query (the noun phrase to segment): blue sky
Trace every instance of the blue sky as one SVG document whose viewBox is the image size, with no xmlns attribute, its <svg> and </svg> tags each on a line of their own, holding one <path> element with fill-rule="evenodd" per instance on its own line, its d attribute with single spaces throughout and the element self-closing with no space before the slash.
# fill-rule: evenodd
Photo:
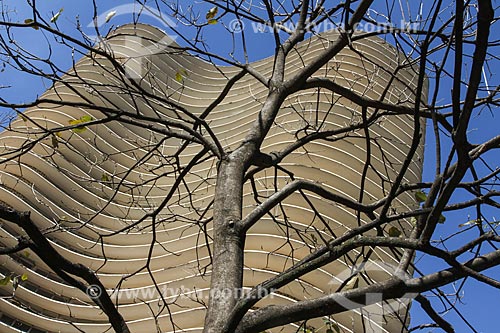
<svg viewBox="0 0 500 333">
<path fill-rule="evenodd" d="M 462 302 L 455 304 L 462 312 L 478 332 L 498 332 L 498 325 L 495 321 L 500 304 L 500 292 L 470 279 L 464 289 Z M 80 36 L 75 28 L 76 17 L 80 22 L 85 33 L 92 34 L 92 29 L 85 27 L 92 22 L 91 1 L 50 0 L 38 2 L 40 12 L 48 21 L 59 9 L 64 8 L 57 22 L 61 30 L 75 36 Z M 15 103 L 32 101 L 49 86 L 49 82 L 6 68 L 0 75 L 0 97 Z M 48 35 L 32 29 L 16 29 L 15 40 L 38 56 L 47 56 L 49 52 L 47 40 L 51 40 L 53 59 L 60 65 L 61 71 L 70 68 L 72 61 L 71 50 L 54 43 Z M 474 116 L 469 136 L 472 143 L 479 143 L 500 133 L 498 116 L 486 109 Z M 253 32 L 253 27 L 246 27 L 245 34 L 251 62 L 273 54 L 274 48 L 270 34 Z M 230 38 L 223 26 L 219 24 L 210 27 L 205 37 L 209 42 L 208 47 L 214 51 L 228 53 L 232 51 Z M 8 12 L 11 20 L 21 22 L 32 16 L 30 12 L 21 0 L 0 0 L 3 10 Z M 467 221 L 467 211 L 455 214 L 446 214 L 447 222 L 439 227 L 436 233 L 445 235 L 462 230 L 458 225 Z M 427 146 L 424 169 L 424 180 L 432 180 L 436 161 L 433 150 L 433 138 L 428 124 Z M 451 312 L 444 317 L 453 323 L 457 332 L 472 332 L 463 321 L 457 319 L 457 315 Z M 131 15 L 118 15 L 101 27 L 103 34 L 115 24 L 129 23 Z M 113 8 L 126 2 L 119 0 L 99 1 L 99 13 L 106 13 Z M 417 257 L 425 272 L 435 271 L 436 261 Z M 427 321 L 418 310 L 419 306 L 415 304 L 413 312 L 413 325 Z M 450 99 L 450 86 L 442 86 L 439 98 L 444 102 Z M 500 219 L 500 212 L 490 209 L 483 212 L 491 220 Z M 492 166 L 497 168 L 500 160 L 499 151 L 490 153 L 488 157 L 490 161 L 498 161 Z M 200 4 L 198 10 L 202 15 L 211 7 Z M 450 246 L 458 246 L 462 237 L 457 237 L 456 241 L 447 243 Z M 491 272 L 492 277 L 500 277 L 500 267 Z M 497 22 L 493 29 L 493 34 L 500 35 L 499 25 Z M 492 77 L 490 84 L 495 86 L 499 84 L 498 77 Z M 235 51 L 235 57 L 241 57 L 241 48 Z M 154 19 L 145 19 L 147 23 L 158 24 Z M 187 33 L 185 29 L 178 26 L 182 33 Z M 0 114 L 9 112 L 0 108 Z M 460 194 L 454 199 L 461 200 Z M 451 287 L 444 291 L 453 291 Z M 227 20 L 226 25 L 233 24 Z M 469 212 L 473 217 L 474 210 Z M 432 332 L 424 330 L 416 332 Z M 236 35 L 237 43 L 240 36 Z M 449 146 L 449 142 L 442 143 Z M 497 61 L 494 65 L 499 65 Z"/>
</svg>

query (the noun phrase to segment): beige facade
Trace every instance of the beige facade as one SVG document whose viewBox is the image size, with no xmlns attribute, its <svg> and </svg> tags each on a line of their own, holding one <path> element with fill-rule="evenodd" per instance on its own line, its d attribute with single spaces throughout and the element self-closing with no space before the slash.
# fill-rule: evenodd
<svg viewBox="0 0 500 333">
<path fill-rule="evenodd" d="M 0 134 L 0 152 L 4 161 L 15 154 L 15 149 L 25 143 L 40 140 L 28 153 L 0 165 L 0 199 L 19 211 L 31 211 L 31 217 L 42 230 L 54 229 L 48 236 L 53 246 L 65 257 L 94 269 L 111 294 L 120 283 L 119 308 L 133 332 L 170 332 L 174 330 L 201 331 L 204 315 L 203 299 L 209 294 L 210 268 L 210 208 L 213 197 L 216 172 L 215 158 L 208 155 L 187 176 L 169 203 L 157 216 L 153 231 L 149 214 L 159 207 L 178 176 L 177 163 L 184 167 L 203 148 L 198 144 L 188 145 L 177 158 L 172 157 L 184 142 L 154 133 L 146 128 L 118 121 L 92 125 L 79 133 L 69 130 L 59 134 L 56 148 L 51 136 L 44 137 L 39 128 L 20 119 L 11 124 L 13 129 Z M 72 102 L 74 106 L 45 103 L 26 111 L 26 115 L 42 127 L 57 128 L 86 115 L 96 119 L 104 119 L 102 112 L 78 106 L 79 102 L 87 101 L 116 110 L 134 111 L 151 118 L 193 121 L 189 117 L 173 109 L 167 101 L 174 101 L 195 115 L 200 115 L 218 97 L 230 78 L 240 72 L 238 68 L 220 67 L 160 44 L 169 42 L 161 32 L 149 26 L 128 26 L 118 28 L 103 47 L 112 49 L 118 62 L 125 64 L 128 76 L 156 99 L 125 90 L 122 76 L 103 58 L 81 60 L 67 75 L 44 94 L 43 98 Z M 337 194 L 358 200 L 368 154 L 370 162 L 362 196 L 363 202 L 368 203 L 384 197 L 408 152 L 413 133 L 413 117 L 388 114 L 371 125 L 369 141 L 362 128 L 338 134 L 332 140 L 311 142 L 282 160 L 283 170 L 268 169 L 257 173 L 245 187 L 244 214 L 248 213 L 263 199 L 295 178 L 313 180 Z M 358 218 L 353 211 L 310 194 L 306 199 L 296 192 L 249 230 L 246 242 L 244 285 L 250 287 L 281 272 L 328 240 L 366 222 L 365 215 Z M 29 252 L 13 256 L 0 256 L 1 274 L 29 275 L 10 298 L 12 286 L 2 287 L 0 331 L 61 332 L 104 332 L 109 326 L 105 316 L 85 294 L 65 283 L 46 267 L 38 257 Z M 412 106 L 417 74 L 390 45 L 378 38 L 369 38 L 353 44 L 357 52 L 345 49 L 314 75 L 332 79 L 338 84 L 368 98 Z M 263 146 L 263 151 L 270 154 L 284 149 L 306 133 L 352 126 L 361 121 L 361 109 L 346 99 L 325 90 L 311 89 L 294 94 L 286 100 Z M 205 119 L 225 148 L 238 146 L 250 124 L 254 121 L 267 94 L 267 88 L 247 74 L 231 90 L 227 96 Z M 275 293 L 257 305 L 280 304 L 320 296 L 335 289 L 353 265 L 360 262 L 359 251 L 313 272 Z M 286 75 L 291 76 L 331 43 L 337 34 L 327 33 L 302 43 L 290 56 Z M 369 259 L 375 263 L 388 263 L 373 274 L 381 279 L 399 259 L 390 250 L 378 249 Z M 362 332 L 359 310 L 332 317 L 345 332 Z M 393 315 L 367 321 L 373 332 L 401 332 L 401 324 Z M 422 170 L 423 146 L 404 177 L 407 183 L 420 181 Z M 2 223 L 0 243 L 12 246 L 21 230 L 9 223 Z M 408 193 L 392 208 L 401 211 L 415 207 L 414 198 Z M 272 57 L 252 64 L 266 77 L 272 72 Z M 412 225 L 403 221 L 394 224 L 399 230 L 408 231 Z M 308 322 L 312 327 L 325 328 L 322 318 Z M 144 218 L 127 232 L 111 234 Z M 290 325 L 283 330 L 293 332 L 298 328 Z M 170 304 L 166 310 L 159 294 Z M 375 111 L 368 109 L 368 117 Z"/>
</svg>

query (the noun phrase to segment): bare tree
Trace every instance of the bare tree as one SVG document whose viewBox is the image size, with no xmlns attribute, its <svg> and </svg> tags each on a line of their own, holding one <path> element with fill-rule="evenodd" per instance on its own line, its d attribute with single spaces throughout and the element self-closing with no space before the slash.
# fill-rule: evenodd
<svg viewBox="0 0 500 333">
<path fill-rule="evenodd" d="M 433 327 L 455 332 L 443 314 L 455 310 L 469 279 L 499 288 L 500 282 L 483 271 L 500 265 L 499 237 L 494 212 L 497 207 L 500 135 L 478 137 L 471 132 L 478 120 L 497 114 L 499 84 L 493 68 L 498 65 L 497 10 L 489 0 L 436 2 L 312 1 L 137 1 L 108 10 L 98 0 L 88 1 L 91 25 L 72 17 L 73 28 L 63 27 L 62 18 L 69 19 L 61 7 L 46 14 L 36 0 L 28 0 L 30 17 L 19 18 L 14 9 L 2 3 L 0 54 L 5 73 L 16 73 L 51 85 L 43 95 L 21 103 L 7 97 L 10 87 L 0 89 L 2 113 L 0 191 L 2 299 L 2 321 L 14 328 L 66 332 L 140 332 L 197 329 L 206 332 L 259 332 L 268 331 L 383 332 L 412 331 Z M 430 323 L 413 326 L 407 313 L 410 298 L 428 314 Z M 255 36 L 272 42 L 272 57 L 255 62 Z M 423 151 L 426 126 L 430 161 L 425 164 L 434 174 L 422 182 Z M 42 52 L 18 37 L 28 34 L 41 41 Z M 419 262 L 422 257 L 433 259 L 433 272 L 425 274 Z M 112 26 L 120 15 L 133 21 L 120 27 Z"/>
</svg>

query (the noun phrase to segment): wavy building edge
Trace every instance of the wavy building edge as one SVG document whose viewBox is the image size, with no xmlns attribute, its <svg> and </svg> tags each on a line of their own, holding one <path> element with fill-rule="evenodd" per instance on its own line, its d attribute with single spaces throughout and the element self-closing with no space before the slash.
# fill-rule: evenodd
<svg viewBox="0 0 500 333">
<path fill-rule="evenodd" d="M 122 282 L 122 277 L 140 269 L 147 259 L 151 243 L 150 219 L 129 232 L 108 238 L 96 247 L 96 237 L 133 223 L 157 207 L 175 179 L 171 176 L 157 177 L 161 173 L 168 175 L 173 171 L 172 162 L 166 158 L 182 144 L 178 139 L 162 138 L 144 128 L 117 122 L 89 126 L 79 134 L 69 130 L 61 133 L 56 148 L 48 136 L 18 160 L 3 162 L 0 167 L 0 201 L 20 211 L 31 211 L 33 221 L 41 228 L 59 228 L 49 238 L 53 246 L 65 257 L 96 270 L 110 294 L 121 281 L 119 309 L 133 332 L 151 331 L 159 327 L 163 333 L 175 330 L 198 332 L 203 328 L 204 306 L 195 298 L 209 295 L 209 238 L 202 237 L 202 228 L 197 224 L 198 214 L 209 206 L 215 183 L 214 157 L 203 161 L 186 178 L 174 203 L 161 213 L 156 233 L 158 245 L 153 248 L 149 267 L 159 287 L 155 289 L 150 275 L 144 270 Z M 171 99 L 198 116 L 214 100 L 239 69 L 214 65 L 165 45 L 159 53 L 142 51 L 162 41 L 170 44 L 162 31 L 143 24 L 118 27 L 102 47 L 112 51 L 116 60 L 124 64 L 129 78 L 125 78 L 106 59 L 85 57 L 42 97 L 74 102 L 86 99 L 98 105 L 137 111 L 147 116 L 173 119 L 179 115 L 164 101 Z M 369 150 L 372 167 L 364 184 L 363 203 L 372 202 L 383 196 L 405 157 L 412 138 L 413 120 L 411 116 L 388 115 L 373 125 L 369 149 L 362 131 L 354 131 L 339 141 L 311 143 L 282 160 L 282 165 L 298 179 L 310 179 L 341 195 L 357 200 L 365 161 Z M 250 229 L 246 240 L 244 286 L 249 288 L 275 275 L 319 246 L 318 239 L 331 239 L 358 225 L 354 212 L 311 195 L 308 203 L 298 194 L 293 194 L 277 209 Z M 13 298 L 5 287 L 0 301 L 0 327 L 7 332 L 102 332 L 110 327 L 105 317 L 86 295 L 67 285 L 47 268 L 33 253 L 0 257 L 0 274 L 27 274 L 29 278 L 18 287 Z M 314 75 L 329 78 L 363 96 L 395 103 L 412 105 L 418 72 L 402 59 L 394 48 L 381 39 L 371 37 L 353 44 L 361 54 L 345 49 Z M 294 94 L 286 100 L 262 148 L 265 153 L 279 151 L 295 140 L 295 133 L 306 125 L 310 128 L 336 129 L 360 120 L 360 108 L 335 94 L 310 90 Z M 268 90 L 252 78 L 246 76 L 237 82 L 226 97 L 210 114 L 207 121 L 226 148 L 235 147 L 258 112 Z M 282 304 L 324 295 L 339 285 L 353 265 L 359 263 L 358 252 L 309 274 L 265 298 L 259 305 Z M 57 128 L 83 116 L 101 119 L 103 113 L 81 107 L 45 103 L 26 111 L 26 115 L 48 128 Z M 380 312 L 380 317 L 361 319 L 361 311 L 355 310 L 332 317 L 343 332 L 360 332 L 363 324 L 377 332 L 400 332 L 405 321 Z M 301 43 L 290 56 L 286 75 L 291 75 L 305 65 L 334 40 L 336 32 L 327 32 Z M 245 184 L 244 215 L 257 205 L 252 190 L 265 197 L 289 181 L 289 175 L 281 172 L 261 172 L 255 175 L 255 187 Z M 13 130 L 0 133 L 0 149 L 4 160 L 23 143 L 41 138 L 29 124 L 20 119 L 12 123 Z M 398 256 L 385 249 L 378 249 L 370 260 L 375 266 L 374 273 L 379 279 L 391 273 L 387 267 L 397 264 Z M 423 143 L 405 177 L 407 183 L 418 182 L 422 174 Z M 0 229 L 0 240 L 4 246 L 12 245 L 21 231 L 5 222 Z M 130 78 L 158 99 L 149 99 L 125 90 L 124 82 Z M 272 72 L 272 57 L 252 63 L 264 76 Z M 412 195 L 403 195 L 394 209 L 406 210 L 416 206 Z M 184 150 L 179 163 L 185 163 L 200 151 L 201 146 L 191 145 Z M 154 320 L 151 307 L 163 308 L 158 295 L 161 291 L 170 305 Z M 323 318 L 317 318 L 307 324 L 324 330 Z M 412 229 L 408 221 L 402 221 L 396 226 L 405 233 Z M 272 331 L 295 332 L 298 325 L 289 325 Z M 323 222 L 318 219 L 315 209 L 323 216 Z"/>
</svg>

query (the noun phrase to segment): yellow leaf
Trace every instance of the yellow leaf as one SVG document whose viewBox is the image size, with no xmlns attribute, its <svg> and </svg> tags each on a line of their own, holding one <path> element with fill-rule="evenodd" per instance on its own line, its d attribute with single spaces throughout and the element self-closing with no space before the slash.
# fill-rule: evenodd
<svg viewBox="0 0 500 333">
<path fill-rule="evenodd" d="M 217 19 L 210 19 L 209 21 L 208 19 L 208 24 L 212 25 L 217 24 L 218 20 L 217 22 Z"/>
<path fill-rule="evenodd" d="M 28 119 L 24 114 L 20 113 L 19 116 L 25 123 L 26 121 L 27 123 Z"/>
<path fill-rule="evenodd" d="M 206 15 L 206 19 L 209 20 L 213 19 L 217 14 L 218 10 L 218 7 L 214 7 L 212 8 L 208 11 Z"/>
<path fill-rule="evenodd" d="M 21 280 L 24 281 L 28 280 L 28 276 L 25 272 L 23 275 L 22 273 Z"/>
<path fill-rule="evenodd" d="M 175 79 L 177 80 L 175 81 L 182 82 L 183 80 L 183 78 L 181 74 L 180 73 L 176 73 Z"/>
<path fill-rule="evenodd" d="M 189 76 L 186 70 L 182 69 L 178 70 L 175 76 L 175 80 L 181 83 L 182 83 L 185 77 Z"/>
</svg>

